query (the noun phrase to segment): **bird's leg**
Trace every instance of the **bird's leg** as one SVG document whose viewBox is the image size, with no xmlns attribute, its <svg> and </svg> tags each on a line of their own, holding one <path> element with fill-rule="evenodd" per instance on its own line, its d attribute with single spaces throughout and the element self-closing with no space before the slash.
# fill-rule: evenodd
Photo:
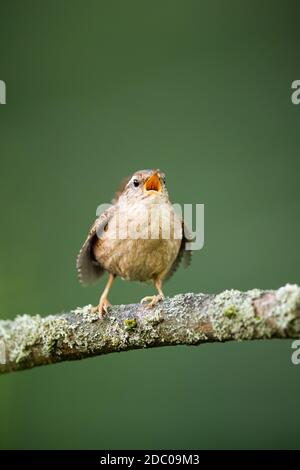
<svg viewBox="0 0 300 470">
<path fill-rule="evenodd" d="M 99 302 L 98 306 L 94 307 L 93 310 L 95 312 L 99 312 L 101 316 L 105 314 L 103 313 L 107 313 L 108 307 L 111 306 L 111 305 L 108 299 L 108 294 L 114 281 L 115 277 L 114 275 L 110 273 L 109 276 L 107 283 L 101 296 L 99 300 Z"/>
<path fill-rule="evenodd" d="M 162 289 L 162 280 L 158 278 L 154 282 L 154 284 L 158 292 L 158 295 L 144 297 L 141 301 L 141 303 L 148 302 L 148 307 L 152 308 L 153 307 L 159 302 L 164 299 L 164 295 Z"/>
</svg>

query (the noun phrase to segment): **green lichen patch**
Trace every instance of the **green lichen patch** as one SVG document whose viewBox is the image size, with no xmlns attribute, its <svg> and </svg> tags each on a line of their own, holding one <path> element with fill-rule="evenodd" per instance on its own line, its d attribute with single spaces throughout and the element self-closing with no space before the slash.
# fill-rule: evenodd
<svg viewBox="0 0 300 470">
<path fill-rule="evenodd" d="M 230 319 L 235 318 L 238 314 L 238 310 L 236 306 L 233 305 L 228 307 L 224 310 L 224 316 Z"/>
<path fill-rule="evenodd" d="M 126 330 L 132 330 L 136 328 L 137 324 L 136 319 L 134 318 L 130 319 L 128 319 L 124 320 L 124 325 L 125 323 Z"/>
</svg>

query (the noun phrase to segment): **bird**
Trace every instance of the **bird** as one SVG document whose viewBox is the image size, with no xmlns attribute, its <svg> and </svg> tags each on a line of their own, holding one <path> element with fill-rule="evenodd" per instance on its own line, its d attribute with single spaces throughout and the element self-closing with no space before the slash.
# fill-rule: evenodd
<svg viewBox="0 0 300 470">
<path fill-rule="evenodd" d="M 152 308 L 165 298 L 162 288 L 163 282 L 170 278 L 182 261 L 188 266 L 191 260 L 191 253 L 187 244 L 191 239 L 189 230 L 185 224 L 182 216 L 175 211 L 170 201 L 166 185 L 166 174 L 158 169 L 136 171 L 133 175 L 124 180 L 112 201 L 111 205 L 96 218 L 78 255 L 76 264 L 78 276 L 81 284 L 88 285 L 97 282 L 106 271 L 108 275 L 108 279 L 97 306 L 93 308 L 93 312 L 98 312 L 101 317 L 107 313 L 111 305 L 108 299 L 108 294 L 117 275 L 125 280 L 145 282 L 152 281 L 157 291 L 156 295 L 144 297 L 141 302 Z"/>
</svg>

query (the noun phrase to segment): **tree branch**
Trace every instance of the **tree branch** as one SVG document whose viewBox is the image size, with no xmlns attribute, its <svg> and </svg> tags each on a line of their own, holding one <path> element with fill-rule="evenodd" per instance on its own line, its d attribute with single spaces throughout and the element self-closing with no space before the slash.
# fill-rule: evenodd
<svg viewBox="0 0 300 470">
<path fill-rule="evenodd" d="M 91 305 L 70 312 L 46 317 L 22 315 L 11 321 L 0 320 L 0 357 L 4 363 L 0 364 L 0 374 L 68 360 L 81 359 L 98 355 L 141 348 L 178 345 L 197 345 L 208 342 L 221 342 L 233 340 L 250 340 L 274 338 L 293 338 L 300 337 L 300 286 L 289 284 L 275 291 L 263 291 L 256 289 L 244 292 L 234 290 L 226 291 L 217 295 L 209 294 L 181 294 L 162 302 L 152 309 L 140 304 L 123 305 L 112 307 L 108 315 L 101 320 L 96 313 L 91 313 Z"/>
</svg>

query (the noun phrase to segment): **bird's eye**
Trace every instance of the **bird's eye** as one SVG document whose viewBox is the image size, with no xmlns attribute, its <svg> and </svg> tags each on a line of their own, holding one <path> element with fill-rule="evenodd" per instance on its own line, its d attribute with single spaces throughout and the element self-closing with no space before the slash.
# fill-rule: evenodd
<svg viewBox="0 0 300 470">
<path fill-rule="evenodd" d="M 136 187 L 138 187 L 140 183 L 138 183 L 140 182 L 136 179 L 133 180 L 133 185 Z"/>
</svg>

